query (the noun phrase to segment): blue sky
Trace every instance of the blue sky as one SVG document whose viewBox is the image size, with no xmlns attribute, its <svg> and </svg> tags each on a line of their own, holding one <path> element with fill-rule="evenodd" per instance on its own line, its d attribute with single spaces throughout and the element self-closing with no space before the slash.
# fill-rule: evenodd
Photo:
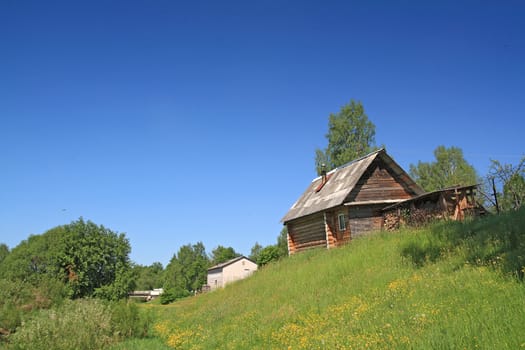
<svg viewBox="0 0 525 350">
<path fill-rule="evenodd" d="M 295 1 L 85 1 L 0 1 L 0 144 L 2 157 L 0 215 L 0 241 L 12 248 L 25 238 L 82 217 L 118 232 L 125 232 L 132 246 L 131 259 L 140 264 L 167 263 L 181 245 L 202 241 L 209 252 L 219 244 L 249 255 L 253 243 L 274 244 L 282 226 L 279 220 L 314 178 L 314 149 L 326 147 L 327 117 L 352 99 L 362 101 L 369 118 L 376 126 L 376 139 L 407 171 L 410 164 L 433 159 L 433 150 L 440 145 L 460 147 L 480 175 L 486 175 L 491 158 L 514 164 L 524 155 L 525 77 L 525 4 L 521 1 Z"/>
</svg>

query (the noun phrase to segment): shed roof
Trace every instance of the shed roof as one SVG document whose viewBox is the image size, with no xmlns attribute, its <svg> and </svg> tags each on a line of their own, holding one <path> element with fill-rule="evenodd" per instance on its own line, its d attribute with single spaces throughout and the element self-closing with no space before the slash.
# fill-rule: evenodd
<svg viewBox="0 0 525 350">
<path fill-rule="evenodd" d="M 407 204 L 408 203 L 414 202 L 427 199 L 438 196 L 442 193 L 457 191 L 468 189 L 474 189 L 478 187 L 478 184 L 471 185 L 467 185 L 463 186 L 458 185 L 445 188 L 425 193 L 416 196 L 409 199 L 403 200 L 388 206 L 382 209 L 382 211 L 388 211 Z"/>
<path fill-rule="evenodd" d="M 227 261 L 213 266 L 209 268 L 208 269 L 208 270 L 221 269 L 225 267 L 243 259 L 245 259 L 255 264 L 257 263 L 254 261 L 244 256 L 239 256 L 237 257 Z"/>
<path fill-rule="evenodd" d="M 295 202 L 281 221 L 285 224 L 292 220 L 309 215 L 344 204 L 345 200 L 375 159 L 381 159 L 405 184 L 416 196 L 425 193 L 423 189 L 413 181 L 407 173 L 387 154 L 385 148 L 380 149 L 337 168 L 331 171 L 327 174 L 328 180 L 322 188 L 322 190 L 318 191 L 322 182 L 322 177 L 315 178 L 299 199 Z M 385 198 L 386 203 L 389 198 Z"/>
</svg>

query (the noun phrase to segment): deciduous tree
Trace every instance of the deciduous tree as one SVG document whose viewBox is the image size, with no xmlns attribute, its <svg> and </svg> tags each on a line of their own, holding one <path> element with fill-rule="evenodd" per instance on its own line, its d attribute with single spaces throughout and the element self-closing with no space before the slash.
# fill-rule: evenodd
<svg viewBox="0 0 525 350">
<path fill-rule="evenodd" d="M 517 165 L 507 164 L 503 164 L 496 160 L 491 160 L 491 164 L 488 177 L 495 180 L 502 189 L 502 194 L 500 195 L 499 202 L 503 210 L 518 209 L 525 203 L 525 157 L 523 157 Z"/>
<path fill-rule="evenodd" d="M 6 258 L 9 253 L 9 249 L 7 245 L 3 243 L 1 244 L 0 245 L 0 265 L 5 258 Z"/>
<path fill-rule="evenodd" d="M 193 245 L 189 244 L 180 247 L 178 253 L 174 255 L 166 267 L 165 274 L 165 289 L 174 290 L 197 291 L 206 283 L 207 275 L 207 269 L 210 264 L 209 260 L 205 251 L 205 247 L 201 241 Z"/>
<path fill-rule="evenodd" d="M 124 234 L 120 234 L 81 218 L 70 224 L 56 227 L 41 235 L 31 236 L 13 249 L 0 266 L 0 275 L 13 280 L 20 280 L 29 281 L 35 284 L 40 283 L 44 280 L 49 279 L 62 281 L 66 287 L 70 297 L 75 298 L 90 296 L 97 296 L 109 299 L 117 299 L 126 297 L 128 292 L 132 290 L 134 281 L 132 277 L 129 255 L 131 248 L 129 243 Z"/>
<path fill-rule="evenodd" d="M 351 100 L 348 104 L 344 105 L 338 113 L 329 115 L 329 129 L 326 137 L 328 140 L 328 145 L 325 150 L 317 149 L 315 153 L 315 163 L 317 172 L 319 175 L 323 164 L 330 170 L 367 154 L 375 149 L 375 126 L 368 118 L 364 110 L 362 103 Z"/>
<path fill-rule="evenodd" d="M 427 191 L 432 191 L 456 185 L 470 185 L 478 183 L 478 177 L 474 168 L 464 159 L 462 150 L 457 147 L 446 148 L 445 146 L 440 146 L 435 149 L 434 154 L 436 160 L 433 162 L 423 162 L 419 161 L 416 165 L 410 164 L 410 175 L 417 183 Z"/>
<path fill-rule="evenodd" d="M 234 250 L 234 248 L 230 247 L 225 247 L 221 245 L 218 246 L 212 250 L 211 259 L 211 263 L 212 265 L 216 265 L 227 261 L 235 258 L 241 255 Z"/>
</svg>

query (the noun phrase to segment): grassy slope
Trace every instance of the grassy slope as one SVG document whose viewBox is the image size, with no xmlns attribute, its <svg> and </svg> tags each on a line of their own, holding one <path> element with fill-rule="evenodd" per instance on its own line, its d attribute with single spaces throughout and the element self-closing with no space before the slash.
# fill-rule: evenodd
<svg viewBox="0 0 525 350">
<path fill-rule="evenodd" d="M 137 345 L 125 343 L 121 349 L 159 349 L 159 338 L 168 348 L 195 349 L 364 349 L 448 349 L 452 348 L 515 349 L 525 346 L 524 322 L 525 318 L 525 287 L 511 275 L 519 272 L 522 263 L 521 252 L 525 257 L 525 211 L 511 216 L 495 217 L 466 224 L 443 224 L 422 230 L 380 234 L 355 240 L 346 247 L 330 250 L 316 250 L 296 255 L 260 270 L 252 277 L 229 286 L 223 290 L 180 301 L 169 306 L 151 305 L 144 306 L 156 314 L 155 339 L 143 340 Z"/>
</svg>

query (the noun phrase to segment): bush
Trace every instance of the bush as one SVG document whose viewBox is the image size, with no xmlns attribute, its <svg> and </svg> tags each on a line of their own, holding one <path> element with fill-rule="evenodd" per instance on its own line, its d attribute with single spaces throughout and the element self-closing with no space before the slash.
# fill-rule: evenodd
<svg viewBox="0 0 525 350">
<path fill-rule="evenodd" d="M 74 301 L 66 301 L 60 306 L 53 309 L 39 311 L 12 334 L 9 338 L 10 346 L 14 349 L 56 350 L 77 349 L 100 349 L 129 337 L 141 337 L 146 336 L 150 321 L 147 316 L 141 317 L 136 305 L 123 303 L 110 303 L 95 299 L 82 299 Z"/>
<path fill-rule="evenodd" d="M 181 288 L 177 287 L 175 288 L 165 288 L 163 292 L 160 296 L 160 302 L 163 306 L 164 305 L 174 302 L 175 300 L 190 296 L 191 294 L 190 292 Z"/>
<path fill-rule="evenodd" d="M 111 309 L 112 313 L 111 317 L 114 333 L 122 338 L 137 338 L 146 337 L 148 334 L 149 327 L 152 322 L 152 317 L 149 312 L 141 314 L 137 304 L 133 302 L 120 301 L 120 302 L 113 304 Z"/>
</svg>

